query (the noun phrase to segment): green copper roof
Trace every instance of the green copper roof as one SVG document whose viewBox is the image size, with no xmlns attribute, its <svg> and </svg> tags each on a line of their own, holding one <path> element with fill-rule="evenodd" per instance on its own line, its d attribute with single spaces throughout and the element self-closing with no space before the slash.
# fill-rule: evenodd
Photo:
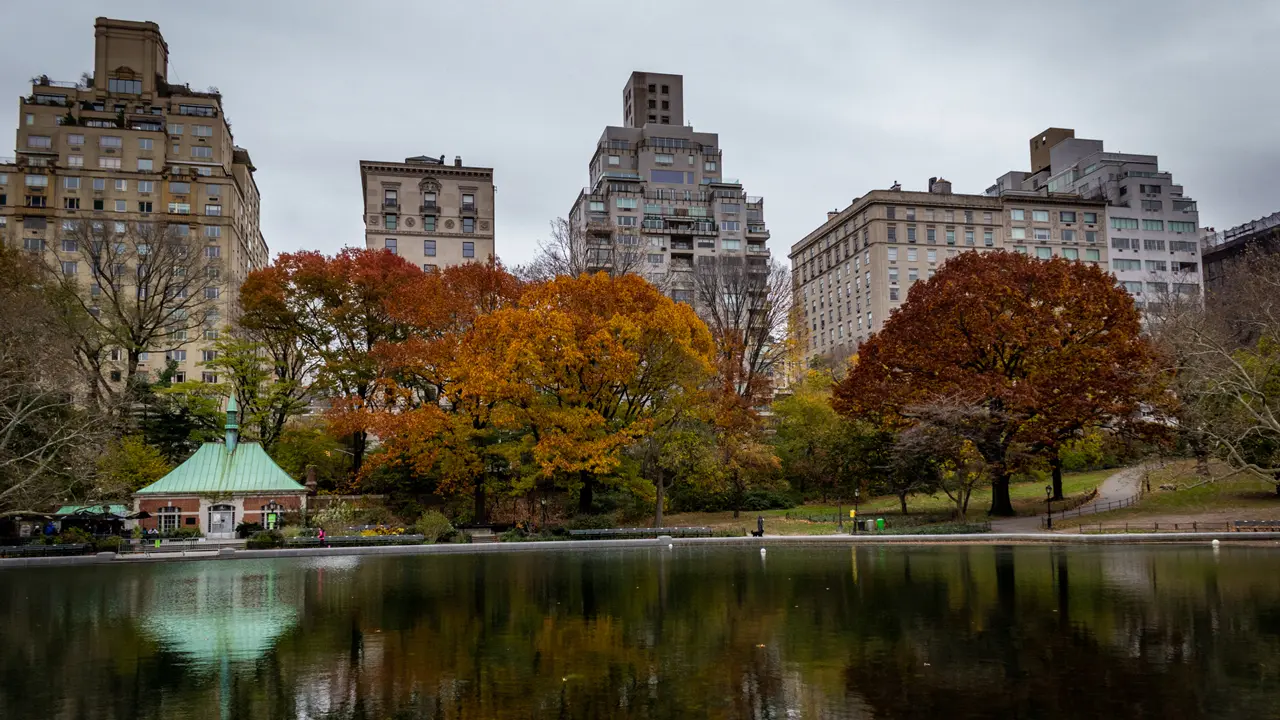
<svg viewBox="0 0 1280 720">
<path fill-rule="evenodd" d="M 54 514 L 57 515 L 70 515 L 78 513 L 89 515 L 102 515 L 105 507 L 107 513 L 118 516 L 124 516 L 130 514 L 131 511 L 125 506 L 120 504 L 111 504 L 109 505 L 68 505 L 60 507 Z"/>
<path fill-rule="evenodd" d="M 194 455 L 161 479 L 137 492 L 142 495 L 221 494 L 255 492 L 278 492 L 305 493 L 306 489 L 281 469 L 257 443 L 237 443 L 233 453 L 228 453 L 226 446 L 219 443 L 205 443 Z"/>
</svg>

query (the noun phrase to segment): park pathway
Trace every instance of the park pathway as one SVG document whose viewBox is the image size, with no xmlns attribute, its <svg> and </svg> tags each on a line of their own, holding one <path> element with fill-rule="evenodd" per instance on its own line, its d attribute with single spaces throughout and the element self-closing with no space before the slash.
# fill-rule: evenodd
<svg viewBox="0 0 1280 720">
<path fill-rule="evenodd" d="M 1143 473 L 1144 466 L 1140 465 L 1117 471 L 1103 481 L 1094 500 L 1080 507 L 1086 512 L 1093 506 L 1127 499 L 1138 494 Z M 1037 515 L 991 520 L 991 532 L 1004 533 L 1035 533 L 1048 532 L 1041 527 L 1041 517 Z"/>
</svg>

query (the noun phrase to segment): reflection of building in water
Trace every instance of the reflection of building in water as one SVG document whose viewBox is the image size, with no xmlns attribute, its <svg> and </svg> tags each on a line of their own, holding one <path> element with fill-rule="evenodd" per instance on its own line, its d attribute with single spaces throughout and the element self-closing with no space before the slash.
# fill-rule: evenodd
<svg viewBox="0 0 1280 720">
<path fill-rule="evenodd" d="M 151 594 L 155 602 L 141 617 L 142 628 L 166 649 L 184 656 L 196 665 L 212 666 L 227 661 L 253 661 L 267 653 L 279 637 L 296 625 L 302 610 L 303 598 L 300 574 L 295 572 L 278 573 L 270 564 L 256 567 L 242 562 L 208 562 L 195 565 L 181 564 L 157 569 L 152 578 L 155 585 Z"/>
</svg>

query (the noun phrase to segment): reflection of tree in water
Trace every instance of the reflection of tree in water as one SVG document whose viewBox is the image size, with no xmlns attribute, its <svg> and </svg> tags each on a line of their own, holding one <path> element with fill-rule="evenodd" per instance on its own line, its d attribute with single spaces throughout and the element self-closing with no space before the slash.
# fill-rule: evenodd
<svg viewBox="0 0 1280 720">
<path fill-rule="evenodd" d="M 18 620 L 0 628 L 0 717 L 296 717 L 562 718 L 1159 717 L 1276 717 L 1275 667 L 1280 656 L 1280 572 L 1268 551 L 1233 548 L 1217 557 L 1197 549 L 1111 550 L 981 546 L 771 550 L 766 563 L 749 549 L 554 553 L 366 559 L 352 566 L 283 562 L 270 564 L 204 563 L 169 567 L 243 571 L 244 577 L 204 585 L 180 572 L 162 581 L 154 568 L 79 569 L 83 574 L 14 574 L 28 585 L 21 593 L 0 585 L 0 616 Z M 222 645 L 243 649 L 221 676 L 187 640 L 165 640 L 141 617 L 178 611 L 169 601 L 194 594 L 215 605 L 264 614 L 279 606 L 297 614 L 270 642 Z M 1115 552 L 1136 556 L 1117 580 Z"/>
</svg>

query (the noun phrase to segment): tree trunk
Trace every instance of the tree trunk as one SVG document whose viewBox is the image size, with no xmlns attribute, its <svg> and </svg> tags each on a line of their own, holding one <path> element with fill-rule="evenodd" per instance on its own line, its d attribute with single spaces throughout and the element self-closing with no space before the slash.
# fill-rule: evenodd
<svg viewBox="0 0 1280 720">
<path fill-rule="evenodd" d="M 1055 446 L 1049 459 L 1052 473 L 1053 500 L 1063 500 L 1062 461 L 1060 455 L 1060 449 Z"/>
<path fill-rule="evenodd" d="M 904 516 L 909 514 L 906 499 L 907 493 L 899 493 L 900 507 L 901 505 L 901 511 Z"/>
<path fill-rule="evenodd" d="M 663 511 L 665 483 L 664 475 L 660 469 L 658 475 L 658 480 L 656 484 L 655 528 L 663 528 Z"/>
<path fill-rule="evenodd" d="M 479 525 L 487 524 L 487 509 L 486 496 L 483 475 L 477 482 L 474 489 L 473 523 Z"/>
<path fill-rule="evenodd" d="M 992 481 L 992 503 L 989 512 L 989 516 L 1011 517 L 1015 515 L 1011 502 L 1010 493 L 1010 486 L 1011 474 L 1004 471 Z"/>
<path fill-rule="evenodd" d="M 367 446 L 367 432 L 360 430 L 356 430 L 352 435 L 352 477 L 358 475 L 362 467 L 363 459 Z"/>
<path fill-rule="evenodd" d="M 579 502 L 578 513 L 584 515 L 591 513 L 593 504 L 594 478 L 590 473 L 584 471 L 580 475 L 582 482 L 581 488 L 579 494 Z"/>
</svg>

